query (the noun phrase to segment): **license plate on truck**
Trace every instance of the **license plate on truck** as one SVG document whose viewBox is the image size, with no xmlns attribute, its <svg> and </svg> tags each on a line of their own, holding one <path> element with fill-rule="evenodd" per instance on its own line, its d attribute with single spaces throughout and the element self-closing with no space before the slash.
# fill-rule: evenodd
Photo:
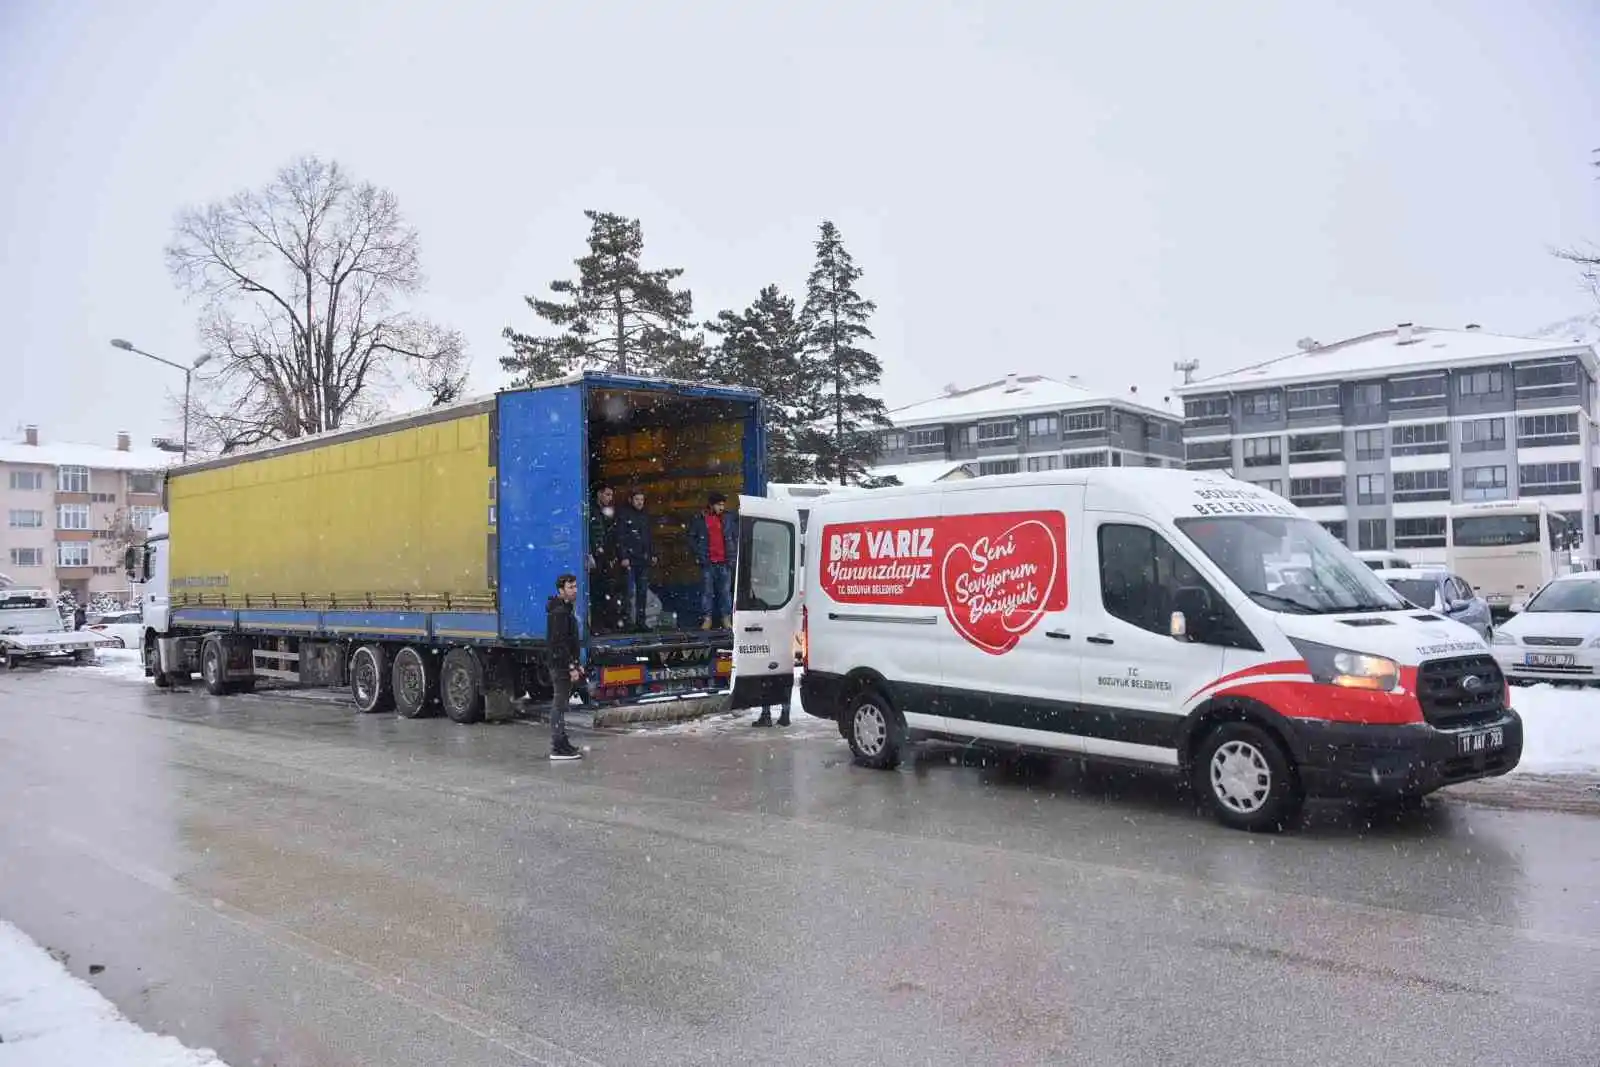
<svg viewBox="0 0 1600 1067">
<path fill-rule="evenodd" d="M 1500 726 L 1459 735 L 1459 755 L 1469 755 L 1497 751 L 1504 747 L 1504 731 Z"/>
<path fill-rule="evenodd" d="M 1527 653 L 1525 659 L 1525 665 L 1533 667 L 1569 667 L 1574 665 L 1575 659 L 1574 654 L 1531 653 Z"/>
</svg>

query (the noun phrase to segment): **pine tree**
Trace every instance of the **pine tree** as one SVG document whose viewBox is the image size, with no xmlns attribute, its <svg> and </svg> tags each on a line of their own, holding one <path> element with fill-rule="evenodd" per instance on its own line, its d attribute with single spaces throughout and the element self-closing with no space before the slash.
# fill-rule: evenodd
<svg viewBox="0 0 1600 1067">
<path fill-rule="evenodd" d="M 816 261 L 807 283 L 807 295 L 800 321 L 806 340 L 802 377 L 810 418 L 800 446 L 815 457 L 818 474 L 841 485 L 861 484 L 880 450 L 879 430 L 889 427 L 884 401 L 864 391 L 881 383 L 882 367 L 877 358 L 860 346 L 874 336 L 866 324 L 877 305 L 861 297 L 855 287 L 862 273 L 843 246 L 836 225 L 824 219 L 815 245 Z"/>
<path fill-rule="evenodd" d="M 811 457 L 800 451 L 799 438 L 812 408 L 804 391 L 803 358 L 805 335 L 799 324 L 793 299 L 783 294 L 775 284 L 761 289 L 754 303 L 741 312 L 721 311 L 716 320 L 705 324 L 705 328 L 721 340 L 708 351 L 703 377 L 726 384 L 750 386 L 761 389 L 766 398 L 767 470 L 770 481 L 785 483 L 804 483 L 817 477 Z"/>
<path fill-rule="evenodd" d="M 556 336 L 532 336 L 507 328 L 502 332 L 513 352 L 500 360 L 503 368 L 515 375 L 514 384 L 522 385 L 587 369 L 600 369 L 622 373 L 669 376 L 691 376 L 700 360 L 701 339 L 686 332 L 692 316 L 692 293 L 672 286 L 683 272 L 681 268 L 646 270 L 639 264 L 644 240 L 639 220 L 610 213 L 585 210 L 591 224 L 587 255 L 576 260 L 577 280 L 557 279 L 549 287 L 556 299 L 525 298 L 533 313 L 560 331 Z"/>
</svg>

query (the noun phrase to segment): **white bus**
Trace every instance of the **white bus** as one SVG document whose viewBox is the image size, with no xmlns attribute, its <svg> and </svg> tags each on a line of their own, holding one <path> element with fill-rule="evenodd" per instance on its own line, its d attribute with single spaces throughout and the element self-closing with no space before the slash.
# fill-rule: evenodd
<svg viewBox="0 0 1600 1067">
<path fill-rule="evenodd" d="M 1446 556 L 1448 569 L 1467 581 L 1488 603 L 1497 620 L 1520 608 L 1542 585 L 1571 570 L 1572 551 L 1583 535 L 1560 513 L 1552 510 L 1539 500 L 1482 502 L 1454 505 L 1449 510 Z"/>
</svg>

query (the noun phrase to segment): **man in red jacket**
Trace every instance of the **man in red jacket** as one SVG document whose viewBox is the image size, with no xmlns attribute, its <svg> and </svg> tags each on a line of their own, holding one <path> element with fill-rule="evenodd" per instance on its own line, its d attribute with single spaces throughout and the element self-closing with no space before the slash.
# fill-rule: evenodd
<svg viewBox="0 0 1600 1067">
<path fill-rule="evenodd" d="M 702 629 L 711 630 L 714 624 L 722 628 L 729 628 L 732 624 L 732 566 L 735 560 L 738 541 L 738 515 L 726 511 L 726 496 L 718 491 L 708 495 L 708 506 L 691 520 L 688 533 L 691 547 L 702 572 Z"/>
</svg>

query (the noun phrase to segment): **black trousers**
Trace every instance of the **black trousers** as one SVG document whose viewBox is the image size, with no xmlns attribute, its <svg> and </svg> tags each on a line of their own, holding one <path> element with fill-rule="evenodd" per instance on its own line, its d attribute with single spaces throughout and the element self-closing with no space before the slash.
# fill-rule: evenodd
<svg viewBox="0 0 1600 1067">
<path fill-rule="evenodd" d="M 559 748 L 569 744 L 566 731 L 565 720 L 572 693 L 572 683 L 568 671 L 564 669 L 552 669 L 552 685 L 553 693 L 550 714 L 550 723 L 552 748 Z"/>
</svg>

